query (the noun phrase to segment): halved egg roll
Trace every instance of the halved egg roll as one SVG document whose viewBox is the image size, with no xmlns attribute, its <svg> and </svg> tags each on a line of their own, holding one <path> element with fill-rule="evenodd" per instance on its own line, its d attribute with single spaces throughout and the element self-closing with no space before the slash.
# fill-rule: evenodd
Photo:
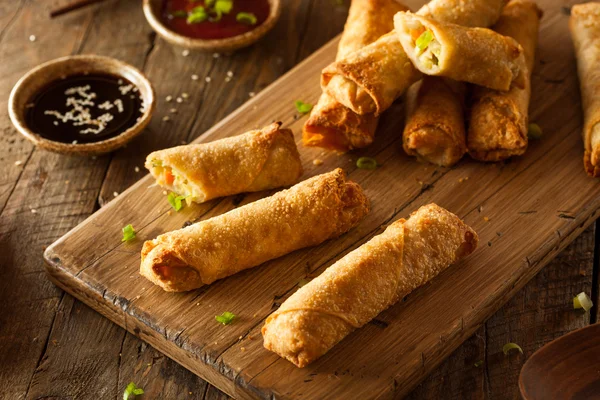
<svg viewBox="0 0 600 400">
<path fill-rule="evenodd" d="M 378 120 L 373 114 L 359 115 L 335 100 L 328 93 L 323 93 L 303 128 L 303 145 L 323 147 L 334 150 L 343 151 L 364 147 L 372 143 L 377 125 Z M 338 48 L 336 59 L 340 59 L 346 55 L 374 41 L 379 37 L 393 29 L 393 14 L 408 9 L 396 0 L 353 0 L 350 6 L 348 18 Z"/>
<path fill-rule="evenodd" d="M 145 165 L 159 185 L 182 196 L 186 196 L 186 200 L 200 203 L 214 198 L 246 192 L 252 192 L 292 185 L 297 182 L 303 172 L 299 154 L 291 130 L 281 129 L 279 121 L 259 130 L 255 130 L 236 136 L 200 144 L 192 144 L 156 151 L 147 156 Z"/>
<path fill-rule="evenodd" d="M 323 90 L 355 113 L 362 114 L 374 113 L 379 114 L 386 110 L 413 83 L 422 76 L 409 61 L 396 35 L 391 33 L 383 36 L 373 43 L 354 52 L 326 67 L 322 72 L 321 83 Z M 495 22 L 506 0 L 433 0 L 418 12 L 437 20 L 450 22 L 466 26 L 489 26 Z"/>
<path fill-rule="evenodd" d="M 465 84 L 440 77 L 427 76 L 422 81 L 415 83 L 406 93 L 406 123 L 403 133 L 403 147 L 406 153 L 428 162 L 441 166 L 449 167 L 459 161 L 466 151 L 464 112 Z"/>
<path fill-rule="evenodd" d="M 481 28 L 472 28 L 436 21 L 413 13 L 401 12 L 395 15 L 394 20 L 396 30 L 403 48 L 417 69 L 428 75 L 442 76 L 456 80 L 473 83 L 498 90 L 508 90 L 513 83 L 521 88 L 524 84 L 523 57 L 523 48 L 513 39 L 499 34 L 489 29 Z"/>
<path fill-rule="evenodd" d="M 408 220 L 401 219 L 389 225 L 385 231 L 350 253 L 325 270 L 322 274 L 301 288 L 283 303 L 280 308 L 268 317 L 262 329 L 264 347 L 287 359 L 299 367 L 304 367 L 324 354 L 356 328 L 362 327 L 380 313 L 415 289 L 425 284 L 451 265 L 473 252 L 477 246 L 478 238 L 475 231 L 450 212 L 434 204 L 430 204 L 422 207 L 412 214 Z"/>
<path fill-rule="evenodd" d="M 331 172 L 313 177 L 288 189 L 220 215 L 194 224 L 182 229 L 160 235 L 156 239 L 145 242 L 141 254 L 140 274 L 167 291 L 185 291 L 197 288 L 301 248 L 317 245 L 328 239 L 338 236 L 354 227 L 369 211 L 368 201 L 360 186 L 352 181 L 347 181 L 343 170 L 337 169 Z"/>
<path fill-rule="evenodd" d="M 542 12 L 535 3 L 528 1 L 513 0 L 505 8 L 498 22 L 493 29 L 500 34 L 514 38 L 523 47 L 526 66 L 525 83 L 523 88 L 514 86 L 507 92 L 498 91 L 478 86 L 473 88 L 467 144 L 469 153 L 473 158 L 482 161 L 498 161 L 522 154 L 526 151 L 528 143 L 528 110 L 531 91 L 531 74 L 533 70 L 539 25 Z"/>
<path fill-rule="evenodd" d="M 592 2 L 573 6 L 571 10 L 570 29 L 575 48 L 578 68 L 578 74 L 580 83 L 584 116 L 583 136 L 584 142 L 584 166 L 586 171 L 590 176 L 599 177 L 600 173 L 600 3 Z"/>
</svg>

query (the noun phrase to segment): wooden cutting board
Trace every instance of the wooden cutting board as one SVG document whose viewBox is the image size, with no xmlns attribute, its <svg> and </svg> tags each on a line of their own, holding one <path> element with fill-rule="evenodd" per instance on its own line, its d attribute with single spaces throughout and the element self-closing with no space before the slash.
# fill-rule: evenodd
<svg viewBox="0 0 600 400">
<path fill-rule="evenodd" d="M 572 45 L 567 27 L 568 17 L 561 1 L 549 0 L 540 4 L 545 12 L 541 30 L 537 65 L 534 72 L 531 120 L 541 125 L 545 137 L 532 143 L 525 156 L 500 164 L 482 164 L 466 158 L 452 169 L 434 168 L 406 156 L 400 148 L 404 108 L 399 101 L 382 117 L 375 145 L 343 156 L 300 146 L 300 131 L 305 118 L 297 115 L 294 108 L 295 99 L 315 103 L 320 94 L 319 71 L 334 59 L 337 40 L 332 41 L 195 141 L 203 142 L 238 134 L 280 119 L 295 132 L 305 169 L 305 178 L 342 166 L 363 187 L 372 202 L 372 211 L 359 226 L 343 236 L 313 248 L 301 250 L 190 293 L 176 294 L 163 292 L 138 275 L 142 242 L 183 226 L 187 222 L 210 218 L 271 193 L 264 193 L 226 198 L 172 212 L 163 191 L 147 176 L 47 249 L 45 253 L 50 278 L 59 286 L 230 395 L 240 398 L 354 398 L 367 399 L 400 397 L 408 392 L 597 217 L 600 201 L 599 181 L 587 177 L 582 168 L 581 109 Z M 296 290 L 300 281 L 318 275 L 328 266 L 381 231 L 391 222 L 432 201 L 458 214 L 480 234 L 480 246 L 474 254 L 378 316 L 376 320 L 352 334 L 315 363 L 301 370 L 263 348 L 260 330 L 265 318 Z M 373 171 L 356 169 L 355 162 L 359 156 L 375 157 L 381 167 Z M 137 239 L 131 243 L 121 243 L 121 228 L 131 223 L 137 231 Z M 236 313 L 238 320 L 229 326 L 218 325 L 214 317 L 225 311 Z M 315 159 L 323 160 L 323 165 L 313 165 Z"/>
</svg>

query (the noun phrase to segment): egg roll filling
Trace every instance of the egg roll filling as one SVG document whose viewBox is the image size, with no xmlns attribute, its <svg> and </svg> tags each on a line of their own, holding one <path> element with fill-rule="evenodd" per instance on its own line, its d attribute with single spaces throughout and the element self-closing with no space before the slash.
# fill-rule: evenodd
<svg viewBox="0 0 600 400">
<path fill-rule="evenodd" d="M 426 28 L 418 21 L 414 20 L 410 20 L 407 24 L 415 53 L 417 54 L 419 62 L 428 69 L 434 72 L 438 70 L 439 60 L 442 48 L 440 43 L 436 38 L 432 30 Z"/>
<path fill-rule="evenodd" d="M 172 168 L 171 166 L 164 165 L 161 160 L 154 159 L 151 161 L 152 167 L 152 174 L 156 179 L 157 183 L 161 186 L 181 196 L 185 196 L 186 203 L 189 205 L 194 201 L 198 201 L 200 202 L 204 200 L 204 193 L 198 192 L 197 188 L 190 184 L 188 178 L 182 172 Z"/>
</svg>

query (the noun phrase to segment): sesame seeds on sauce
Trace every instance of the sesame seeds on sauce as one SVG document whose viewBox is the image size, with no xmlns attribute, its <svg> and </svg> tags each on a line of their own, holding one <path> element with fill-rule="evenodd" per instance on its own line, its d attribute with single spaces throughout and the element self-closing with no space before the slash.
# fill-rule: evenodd
<svg viewBox="0 0 600 400">
<path fill-rule="evenodd" d="M 106 74 L 82 74 L 62 78 L 51 83 L 34 95 L 27 106 L 26 123 L 31 130 L 44 138 L 65 143 L 90 143 L 108 139 L 119 135 L 136 124 L 143 113 L 145 108 L 137 87 L 126 79 Z"/>
</svg>

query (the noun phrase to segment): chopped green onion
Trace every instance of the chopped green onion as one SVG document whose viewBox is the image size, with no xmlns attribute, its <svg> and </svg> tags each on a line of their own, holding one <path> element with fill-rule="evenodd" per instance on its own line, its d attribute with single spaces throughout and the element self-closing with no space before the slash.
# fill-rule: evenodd
<svg viewBox="0 0 600 400">
<path fill-rule="evenodd" d="M 255 25 L 257 22 L 257 17 L 252 13 L 241 12 L 236 15 L 236 21 L 250 25 Z"/>
<path fill-rule="evenodd" d="M 151 163 L 154 168 L 161 167 L 163 166 L 162 161 L 160 160 L 153 159 Z"/>
<path fill-rule="evenodd" d="M 475 368 L 476 367 L 479 367 L 483 365 L 483 360 L 480 360 L 474 363 Z"/>
<path fill-rule="evenodd" d="M 123 228 L 122 229 L 123 236 L 122 241 L 123 242 L 127 242 L 134 239 L 136 236 L 135 230 L 131 224 L 129 224 Z"/>
<path fill-rule="evenodd" d="M 187 23 L 190 24 L 198 23 L 203 22 L 207 20 L 209 16 L 204 7 L 200 6 L 199 7 L 195 7 L 190 13 L 187 18 Z"/>
<path fill-rule="evenodd" d="M 184 10 L 177 10 L 170 13 L 171 18 L 172 17 L 185 17 L 187 16 L 187 12 Z"/>
<path fill-rule="evenodd" d="M 233 7 L 233 0 L 216 0 L 215 4 L 214 5 L 214 11 L 217 13 L 229 14 L 231 11 Z"/>
<path fill-rule="evenodd" d="M 356 166 L 361 169 L 365 169 L 372 170 L 377 169 L 378 165 L 377 161 L 373 158 L 367 157 L 361 157 L 356 161 Z"/>
<path fill-rule="evenodd" d="M 190 196 L 177 196 L 175 193 L 171 192 L 168 195 L 168 201 L 171 206 L 174 210 L 178 212 L 182 207 L 182 201 L 186 199 L 186 198 Z"/>
<path fill-rule="evenodd" d="M 224 325 L 226 325 L 230 324 L 234 320 L 236 316 L 232 313 L 227 311 L 218 316 L 215 316 L 216 321 Z"/>
<path fill-rule="evenodd" d="M 415 43 L 416 47 L 421 51 L 423 51 L 428 47 L 430 43 L 433 39 L 433 34 L 430 30 L 426 30 L 418 37 Z"/>
<path fill-rule="evenodd" d="M 129 397 L 132 396 L 132 398 L 136 396 L 141 395 L 145 392 L 142 388 L 137 387 L 135 383 L 134 382 L 130 382 L 127 386 L 123 394 L 123 400 L 127 400 L 131 398 Z"/>
<path fill-rule="evenodd" d="M 295 100 L 295 105 L 296 109 L 299 113 L 304 114 L 308 113 L 312 110 L 313 106 L 312 104 L 303 102 L 304 101 L 297 100 L 296 102 Z"/>
<path fill-rule="evenodd" d="M 537 124 L 531 122 L 528 126 L 528 137 L 531 139 L 540 139 L 542 136 L 542 131 L 541 127 Z"/>
<path fill-rule="evenodd" d="M 204 2 L 206 7 L 210 7 L 209 8 L 214 6 L 216 1 L 217 0 L 205 0 L 205 2 Z"/>
<path fill-rule="evenodd" d="M 503 353 L 508 356 L 508 352 L 513 349 L 517 349 L 521 354 L 523 354 L 523 350 L 522 349 L 518 344 L 514 343 L 508 343 L 503 346 Z"/>
<path fill-rule="evenodd" d="M 585 292 L 582 292 L 573 298 L 573 303 L 574 309 L 583 309 L 587 312 L 593 307 L 593 303 L 590 298 Z"/>
</svg>

